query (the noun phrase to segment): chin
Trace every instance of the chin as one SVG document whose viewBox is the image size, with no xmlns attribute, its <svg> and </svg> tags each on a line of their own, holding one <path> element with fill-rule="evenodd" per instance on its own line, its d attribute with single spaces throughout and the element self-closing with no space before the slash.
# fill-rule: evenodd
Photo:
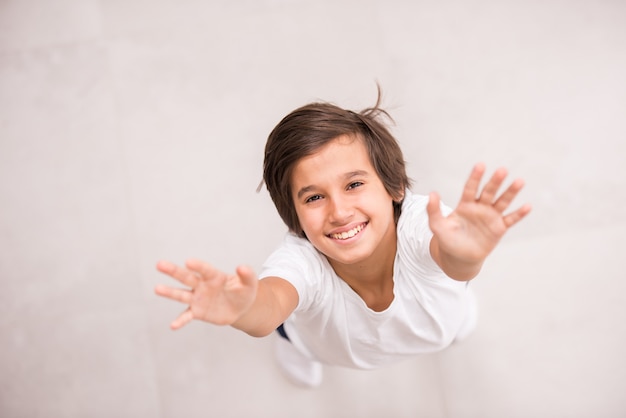
<svg viewBox="0 0 626 418">
<path fill-rule="evenodd" d="M 359 255 L 355 254 L 350 256 L 338 254 L 332 254 L 332 252 L 324 253 L 324 255 L 331 261 L 339 264 L 346 265 L 353 265 L 361 263 L 365 261 L 369 258 L 369 255 Z"/>
</svg>

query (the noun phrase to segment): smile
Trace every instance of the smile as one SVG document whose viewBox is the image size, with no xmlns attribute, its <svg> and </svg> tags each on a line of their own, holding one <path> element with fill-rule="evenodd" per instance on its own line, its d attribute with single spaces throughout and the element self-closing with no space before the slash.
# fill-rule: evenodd
<svg viewBox="0 0 626 418">
<path fill-rule="evenodd" d="M 339 240 L 345 240 L 353 237 L 360 233 L 365 227 L 368 223 L 363 223 L 359 225 L 348 231 L 345 231 L 341 233 L 331 234 L 327 235 L 331 238 Z"/>
</svg>

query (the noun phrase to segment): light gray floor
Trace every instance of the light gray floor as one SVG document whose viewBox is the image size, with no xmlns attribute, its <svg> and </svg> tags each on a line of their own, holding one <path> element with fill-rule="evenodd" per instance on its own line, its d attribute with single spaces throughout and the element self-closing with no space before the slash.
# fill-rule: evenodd
<svg viewBox="0 0 626 418">
<path fill-rule="evenodd" d="M 118 0 L 1 1 L 0 11 L 0 415 L 4 417 L 594 417 L 626 417 L 626 256 L 626 2 L 618 0 L 570 1 L 476 1 Z M 258 268 L 285 232 L 265 190 L 257 195 L 265 137 L 281 117 L 296 107 L 318 98 L 356 109 L 374 104 L 376 80 L 380 82 L 418 194 L 436 190 L 453 206 L 473 163 L 484 160 L 492 170 L 501 164 L 528 183 L 518 203 L 532 202 L 535 212 L 506 237 L 474 284 L 481 304 L 481 320 L 474 336 L 446 351 L 373 372 L 327 369 L 322 387 L 312 392 L 293 388 L 280 377 L 272 362 L 272 338 L 254 339 L 233 330 L 196 323 L 174 334 L 167 325 L 183 308 L 153 295 L 153 286 L 166 280 L 153 269 L 160 257 L 179 262 L 190 256 L 202 257 L 229 271 L 242 262 Z"/>
</svg>

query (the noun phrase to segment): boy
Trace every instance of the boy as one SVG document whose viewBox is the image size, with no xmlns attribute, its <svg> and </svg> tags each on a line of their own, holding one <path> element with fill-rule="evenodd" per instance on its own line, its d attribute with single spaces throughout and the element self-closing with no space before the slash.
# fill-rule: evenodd
<svg viewBox="0 0 626 418">
<path fill-rule="evenodd" d="M 412 195 L 401 150 L 381 120 L 387 113 L 379 107 L 380 96 L 375 106 L 357 113 L 324 103 L 313 103 L 291 112 L 272 130 L 265 148 L 264 181 L 278 211 L 289 230 L 284 242 L 265 262 L 259 281 L 250 267 L 239 266 L 234 274 L 226 274 L 199 260 L 188 260 L 184 268 L 161 260 L 157 269 L 188 286 L 188 290 L 158 286 L 155 293 L 190 306 L 170 326 L 177 330 L 195 318 L 219 325 L 230 325 L 253 336 L 266 336 L 277 329 L 277 358 L 282 370 L 296 384 L 308 387 L 318 386 L 322 379 L 322 363 L 364 369 L 379 367 L 412 355 L 440 350 L 469 333 L 476 321 L 474 301 L 467 285 L 479 272 L 485 259 L 508 229 L 530 213 L 530 206 L 525 205 L 509 214 L 503 214 L 524 184 L 517 179 L 498 197 L 498 191 L 506 175 L 506 169 L 497 170 L 479 193 L 479 184 L 486 168 L 481 164 L 475 166 L 464 188 L 460 202 L 453 211 L 441 205 L 436 192 L 427 196 Z"/>
</svg>

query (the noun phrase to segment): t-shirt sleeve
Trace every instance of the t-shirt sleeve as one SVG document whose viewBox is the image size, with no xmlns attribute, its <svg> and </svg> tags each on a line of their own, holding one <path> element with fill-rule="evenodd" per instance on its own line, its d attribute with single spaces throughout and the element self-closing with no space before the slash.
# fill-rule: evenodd
<svg viewBox="0 0 626 418">
<path fill-rule="evenodd" d="M 288 234 L 280 247 L 273 252 L 267 259 L 263 265 L 259 277 L 261 279 L 267 277 L 278 277 L 288 281 L 294 286 L 299 296 L 299 301 L 295 311 L 308 310 L 315 303 L 315 299 L 319 294 L 322 263 L 319 256 L 313 246 L 304 239 L 293 236 Z"/>
<path fill-rule="evenodd" d="M 399 239 L 398 251 L 403 252 L 403 258 L 411 265 L 414 270 L 419 272 L 421 277 L 428 280 L 437 280 L 445 275 L 441 269 L 433 259 L 430 250 L 430 244 L 433 234 L 429 226 L 429 220 L 426 208 L 428 201 L 428 197 L 424 196 L 412 195 L 410 201 L 406 202 L 402 210 L 402 215 L 398 224 L 398 241 Z M 452 211 L 452 209 L 441 203 L 441 209 L 444 216 L 448 216 Z"/>
</svg>

